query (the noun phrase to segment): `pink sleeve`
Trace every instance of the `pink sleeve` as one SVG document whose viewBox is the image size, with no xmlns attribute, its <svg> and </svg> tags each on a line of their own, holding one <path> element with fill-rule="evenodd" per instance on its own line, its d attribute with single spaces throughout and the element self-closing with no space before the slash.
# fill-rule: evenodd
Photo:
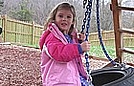
<svg viewBox="0 0 134 86">
<path fill-rule="evenodd" d="M 72 60 L 72 59 L 80 57 L 80 55 L 78 49 L 78 44 L 77 43 L 73 44 L 66 44 L 66 45 L 61 42 L 60 40 L 53 36 L 48 36 L 47 39 L 49 39 L 45 42 L 47 46 L 49 53 L 51 56 L 53 58 L 58 61 L 67 62 Z"/>
<path fill-rule="evenodd" d="M 40 49 L 42 50 L 45 40 L 47 36 L 50 32 L 51 31 L 47 30 L 43 32 L 40 38 L 39 43 Z"/>
</svg>

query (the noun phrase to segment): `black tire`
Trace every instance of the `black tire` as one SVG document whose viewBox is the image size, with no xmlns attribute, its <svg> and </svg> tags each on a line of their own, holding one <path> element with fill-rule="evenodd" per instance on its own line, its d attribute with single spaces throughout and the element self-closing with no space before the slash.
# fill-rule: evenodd
<svg viewBox="0 0 134 86">
<path fill-rule="evenodd" d="M 127 68 L 113 67 L 107 67 L 109 68 L 104 68 L 96 70 L 93 70 L 91 73 L 92 78 L 93 82 L 91 82 L 95 85 L 93 86 L 134 86 L 134 68 L 131 67 Z"/>
</svg>

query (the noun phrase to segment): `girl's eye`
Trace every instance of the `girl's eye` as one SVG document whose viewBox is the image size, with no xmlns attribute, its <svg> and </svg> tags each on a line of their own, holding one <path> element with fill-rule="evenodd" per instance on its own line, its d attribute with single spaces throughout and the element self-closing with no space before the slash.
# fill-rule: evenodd
<svg viewBox="0 0 134 86">
<path fill-rule="evenodd" d="M 60 18 L 64 17 L 62 16 L 64 15 L 59 15 Z"/>
<path fill-rule="evenodd" d="M 67 16 L 67 18 L 71 18 L 71 16 Z"/>
</svg>

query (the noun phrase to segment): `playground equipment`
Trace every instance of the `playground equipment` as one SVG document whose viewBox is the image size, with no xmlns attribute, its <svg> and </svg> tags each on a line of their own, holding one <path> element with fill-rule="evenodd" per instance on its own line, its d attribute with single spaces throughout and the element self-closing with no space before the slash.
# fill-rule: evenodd
<svg viewBox="0 0 134 86">
<path fill-rule="evenodd" d="M 127 10 L 134 11 L 134 8 L 131 8 L 118 6 L 118 0 L 111 0 L 112 4 L 110 5 L 113 13 L 113 17 L 114 27 L 115 36 L 116 54 L 117 58 L 114 60 L 112 60 L 110 56 L 108 54 L 103 43 L 102 38 L 100 31 L 100 27 L 99 10 L 99 0 L 96 0 L 96 13 L 97 19 L 98 35 L 100 42 L 100 44 L 104 53 L 107 58 L 111 63 L 105 66 L 106 67 L 98 70 L 95 70 L 91 72 L 88 60 L 88 55 L 87 53 L 85 54 L 86 64 L 87 73 L 90 78 L 91 76 L 92 83 L 96 86 L 134 86 L 134 67 L 132 67 L 133 64 L 130 65 L 132 66 L 127 65 L 127 62 L 125 65 L 122 60 L 122 56 L 123 52 L 125 52 L 129 53 L 134 54 L 134 51 L 129 49 L 123 48 L 122 37 L 122 33 L 125 33 L 134 34 L 134 32 L 133 30 L 123 29 L 121 28 L 120 21 L 121 10 Z M 92 6 L 92 0 L 83 0 L 83 7 L 86 8 L 84 20 L 83 18 L 82 32 L 81 30 L 82 34 L 86 25 L 86 34 L 85 32 L 86 39 L 84 40 L 88 41 L 89 30 L 90 26 L 90 18 Z"/>
<path fill-rule="evenodd" d="M 127 48 L 123 47 L 123 38 L 122 38 L 124 33 L 133 34 L 134 34 L 134 30 L 130 29 L 125 29 L 121 27 L 121 22 L 120 24 L 121 20 L 120 17 L 121 19 L 121 11 L 125 10 L 130 11 L 134 11 L 134 8 L 126 7 L 122 7 L 118 5 L 118 0 L 111 0 L 112 4 L 111 5 L 111 9 L 113 13 L 113 20 L 114 26 L 115 40 L 116 50 L 116 54 L 117 58 L 115 60 L 120 63 L 122 63 L 123 62 L 122 55 L 124 52 L 127 53 L 134 54 L 134 51 Z M 130 64 L 133 66 L 134 66 L 134 64 Z"/>
</svg>

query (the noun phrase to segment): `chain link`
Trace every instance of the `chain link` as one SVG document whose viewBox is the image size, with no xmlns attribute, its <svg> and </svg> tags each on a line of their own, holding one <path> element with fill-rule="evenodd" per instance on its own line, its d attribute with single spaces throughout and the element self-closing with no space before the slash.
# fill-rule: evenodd
<svg viewBox="0 0 134 86">
<path fill-rule="evenodd" d="M 86 36 L 85 41 L 88 41 L 89 31 L 90 27 L 90 23 L 91 17 L 90 19 L 91 15 L 92 4 L 92 0 L 83 0 L 83 8 L 87 7 L 86 8 L 85 13 L 83 21 L 81 33 L 84 33 L 85 26 L 86 26 L 86 30 L 85 35 Z M 99 12 L 99 0 L 96 0 L 96 17 L 97 15 L 96 19 L 97 17 L 97 22 L 98 34 L 99 40 L 100 38 L 100 43 L 102 47 L 102 49 L 104 53 L 108 59 L 110 61 L 112 61 L 110 62 L 114 65 L 118 64 L 116 62 L 111 59 L 106 50 L 102 41 L 102 37 L 100 31 L 101 33 L 100 29 L 100 25 Z M 89 59 L 88 56 L 89 58 L 87 51 L 85 54 L 86 65 L 87 75 L 89 76 L 89 80 L 87 80 L 91 82 L 92 80 L 91 74 L 90 76 L 91 71 L 88 59 Z"/>
<path fill-rule="evenodd" d="M 87 0 L 83 0 L 84 9 L 85 7 L 86 6 L 86 9 L 83 21 L 82 29 L 81 33 L 83 33 L 86 25 L 86 30 L 85 37 L 86 35 L 85 41 L 88 41 L 89 31 L 90 25 L 90 21 L 91 17 L 90 19 L 91 14 L 92 4 L 92 0 L 88 0 L 88 3 Z M 88 56 L 89 58 L 87 51 L 85 54 L 86 66 L 87 74 L 89 78 L 89 81 L 88 79 L 89 85 L 91 83 L 92 79 L 91 75 L 90 74 L 91 72 L 89 63 L 88 58 L 89 60 Z M 88 5 L 86 5 L 86 4 L 87 4 Z"/>
<path fill-rule="evenodd" d="M 113 65 L 114 65 L 118 64 L 113 60 L 111 58 L 108 54 L 103 43 L 100 29 L 100 25 L 99 12 L 99 0 L 97 0 L 96 5 L 96 14 L 97 18 L 96 16 L 97 20 L 97 23 L 98 35 L 100 42 L 100 44 L 105 55 L 108 59 Z"/>
</svg>

